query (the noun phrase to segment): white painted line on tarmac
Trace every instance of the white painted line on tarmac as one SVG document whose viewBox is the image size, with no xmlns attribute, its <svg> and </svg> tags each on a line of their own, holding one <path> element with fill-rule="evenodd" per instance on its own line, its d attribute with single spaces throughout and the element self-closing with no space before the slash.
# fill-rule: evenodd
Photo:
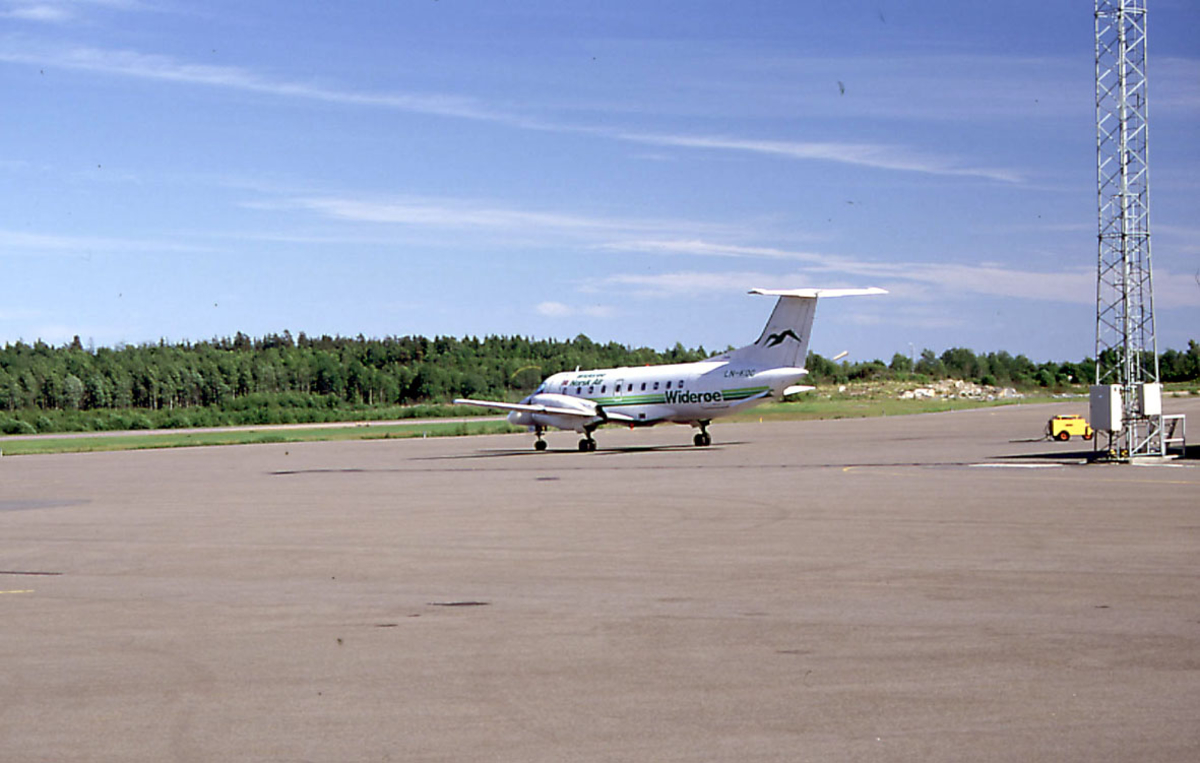
<svg viewBox="0 0 1200 763">
<path fill-rule="evenodd" d="M 1029 469 L 1062 468 L 1063 464 L 1049 464 L 1037 463 L 1031 464 L 1009 463 L 977 463 L 967 465 L 972 468 L 1006 468 Z"/>
</svg>

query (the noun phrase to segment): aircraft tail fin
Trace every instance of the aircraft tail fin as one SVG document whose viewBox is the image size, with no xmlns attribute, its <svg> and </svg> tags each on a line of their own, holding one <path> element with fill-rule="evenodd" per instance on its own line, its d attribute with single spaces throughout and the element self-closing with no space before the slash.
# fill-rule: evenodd
<svg viewBox="0 0 1200 763">
<path fill-rule="evenodd" d="M 721 355 L 717 358 L 744 362 L 765 367 L 803 367 L 806 361 L 810 337 L 818 298 L 829 297 L 887 294 L 885 290 L 875 287 L 865 288 L 833 289 L 801 289 L 779 290 L 752 289 L 749 293 L 778 297 L 778 301 L 759 338 L 754 343 Z"/>
</svg>

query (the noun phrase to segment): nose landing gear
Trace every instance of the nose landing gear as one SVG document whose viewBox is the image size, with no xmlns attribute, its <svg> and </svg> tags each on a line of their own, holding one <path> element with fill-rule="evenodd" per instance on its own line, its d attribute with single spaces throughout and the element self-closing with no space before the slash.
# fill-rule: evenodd
<svg viewBox="0 0 1200 763">
<path fill-rule="evenodd" d="M 694 436 L 693 441 L 694 445 L 698 447 L 703 447 L 710 446 L 712 442 L 711 436 L 707 431 L 707 425 L 711 422 L 707 421 L 702 421 L 697 423 L 701 431 Z"/>
</svg>

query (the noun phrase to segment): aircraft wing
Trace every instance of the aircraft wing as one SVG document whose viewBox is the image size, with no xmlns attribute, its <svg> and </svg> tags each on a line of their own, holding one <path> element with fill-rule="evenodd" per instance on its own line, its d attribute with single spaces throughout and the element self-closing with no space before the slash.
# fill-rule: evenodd
<svg viewBox="0 0 1200 763">
<path fill-rule="evenodd" d="M 513 411 L 536 413 L 549 413 L 570 415 L 589 416 L 593 415 L 582 411 L 560 408 L 553 408 L 543 405 L 518 404 L 493 401 L 485 401 L 469 399 L 456 399 L 452 402 L 456 405 L 464 405 Z"/>
<path fill-rule="evenodd" d="M 539 404 L 530 404 L 508 403 L 493 401 L 484 401 L 468 399 L 454 399 L 454 405 L 466 405 L 504 410 L 562 416 L 569 416 L 584 419 L 599 418 L 611 421 L 632 423 L 636 421 L 633 417 L 620 413 L 607 411 L 600 406 L 594 406 L 593 410 L 588 410 Z"/>
</svg>

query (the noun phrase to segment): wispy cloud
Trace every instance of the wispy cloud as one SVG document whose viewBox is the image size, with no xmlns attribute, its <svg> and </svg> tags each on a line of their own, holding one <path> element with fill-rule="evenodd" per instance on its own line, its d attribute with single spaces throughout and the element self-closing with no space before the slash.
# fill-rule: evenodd
<svg viewBox="0 0 1200 763">
<path fill-rule="evenodd" d="M 1151 107 L 1155 112 L 1162 110 L 1170 112 L 1189 113 L 1194 114 L 1200 112 L 1200 59 L 1190 58 L 1167 57 L 1153 61 L 1155 80 L 1149 96 Z"/>
<path fill-rule="evenodd" d="M 402 197 L 375 199 L 348 196 L 309 196 L 262 204 L 266 207 L 288 207 L 309 210 L 327 218 L 344 221 L 456 229 L 483 229 L 535 235 L 553 233 L 587 237 L 593 239 L 600 237 L 639 235 L 662 235 L 683 230 L 712 233 L 721 230 L 721 226 L 694 223 L 680 220 L 615 218 L 516 208 L 484 201 L 414 197 Z"/>
<path fill-rule="evenodd" d="M 600 245 L 596 248 L 611 251 L 641 252 L 671 255 L 683 255 L 713 257 L 756 258 L 795 260 L 815 262 L 826 262 L 827 256 L 815 253 L 791 251 L 772 247 L 760 247 L 725 244 L 695 239 L 649 240 L 644 239 L 608 242 Z"/>
<path fill-rule="evenodd" d="M 762 271 L 708 272 L 702 271 L 681 271 L 655 274 L 619 273 L 593 280 L 584 286 L 583 292 L 626 291 L 642 297 L 675 297 L 727 293 L 732 283 L 764 288 L 789 288 L 805 286 L 833 287 L 878 285 L 889 289 L 899 300 L 941 305 L 982 296 L 1084 305 L 1093 304 L 1095 299 L 1095 274 L 1089 270 L 1033 271 L 986 264 L 881 263 L 838 258 L 838 266 L 811 268 L 785 273 Z M 1200 307 L 1200 282 L 1191 274 L 1159 270 L 1155 274 L 1156 306 L 1165 308 Z"/>
<path fill-rule="evenodd" d="M 314 81 L 299 81 L 265 75 L 243 67 L 188 63 L 166 56 L 133 51 L 83 47 L 37 46 L 10 36 L 0 48 L 0 61 L 43 66 L 49 65 L 107 75 L 254 92 L 271 96 L 491 122 L 526 130 L 586 135 L 650 146 L 697 150 L 747 153 L 799 161 L 824 161 L 892 171 L 948 176 L 972 177 L 1007 183 L 1021 182 L 1021 174 L 1012 170 L 972 166 L 953 157 L 934 155 L 895 145 L 850 142 L 792 141 L 634 131 L 588 125 L 568 124 L 498 109 L 475 98 L 453 95 L 353 90 Z"/>
<path fill-rule="evenodd" d="M 472 99 L 454 96 L 367 92 L 341 89 L 312 82 L 293 81 L 265 76 L 243 67 L 219 66 L 181 62 L 170 57 L 127 50 L 116 50 L 87 47 L 45 47 L 25 45 L 10 38 L 0 51 L 0 60 L 14 63 L 46 65 L 115 76 L 247 91 L 287 98 L 296 98 L 349 105 L 387 108 L 418 113 L 495 121 L 515 121 L 515 119 L 486 109 Z"/>
<path fill-rule="evenodd" d="M 671 235 L 704 228 L 703 224 L 680 220 L 628 219 L 599 217 L 507 207 L 484 202 L 421 198 L 366 199 L 344 196 L 310 196 L 288 200 L 282 204 L 312 211 L 329 219 L 400 226 L 483 230 L 542 237 L 562 236 L 591 250 L 664 256 L 788 262 L 803 270 L 790 274 L 790 281 L 764 270 L 738 273 L 689 271 L 654 274 L 616 274 L 589 282 L 584 291 L 630 290 L 640 295 L 674 296 L 727 291 L 731 282 L 791 286 L 797 283 L 830 286 L 891 285 L 902 296 L 918 301 L 951 301 L 980 296 L 1090 304 L 1095 296 L 1095 274 L 1086 268 L 1041 272 L 993 263 L 948 263 L 880 261 L 838 254 L 729 243 L 703 238 Z M 1156 275 L 1162 307 L 1194 303 L 1188 278 L 1163 271 Z M 557 316 L 567 309 L 561 302 L 546 302 L 537 309 L 542 315 Z M 716 231 L 719 236 L 737 235 L 733 230 Z"/>
<path fill-rule="evenodd" d="M 63 23 L 71 20 L 74 16 L 64 4 L 38 3 L 15 3 L 10 8 L 0 11 L 0 17 L 26 21 L 49 23 Z"/>
<path fill-rule="evenodd" d="M 981 168 L 963 166 L 951 158 L 920 154 L 904 147 L 876 144 L 828 142 L 803 142 L 741 139 L 729 137 L 677 135 L 662 135 L 638 133 L 619 133 L 615 135 L 623 140 L 661 146 L 745 152 L 801 160 L 826 161 L 889 170 L 948 176 L 976 177 L 1003 182 L 1014 183 L 1022 181 L 1022 176 L 1013 170 Z"/>
<path fill-rule="evenodd" d="M 96 236 L 76 236 L 15 231 L 0 229 L 0 248 L 6 255 L 41 254 L 85 255 L 95 253 L 152 253 L 156 252 L 185 253 L 202 253 L 215 251 L 212 247 L 162 240 L 116 238 Z"/>
<path fill-rule="evenodd" d="M 781 275 L 755 271 L 725 272 L 680 271 L 659 274 L 619 273 L 593 280 L 583 285 L 583 293 L 614 291 L 632 294 L 639 297 L 652 298 L 692 297 L 728 293 L 731 285 L 738 284 L 753 287 L 769 288 L 781 283 Z M 809 280 L 801 275 L 797 275 L 788 282 L 794 285 L 797 279 Z"/>
<path fill-rule="evenodd" d="M 15 0 L 5 3 L 6 7 L 0 11 L 0 18 L 8 18 L 24 21 L 59 24 L 75 21 L 79 18 L 82 10 L 90 6 L 126 10 L 134 10 L 144 6 L 136 0 Z"/>
</svg>

